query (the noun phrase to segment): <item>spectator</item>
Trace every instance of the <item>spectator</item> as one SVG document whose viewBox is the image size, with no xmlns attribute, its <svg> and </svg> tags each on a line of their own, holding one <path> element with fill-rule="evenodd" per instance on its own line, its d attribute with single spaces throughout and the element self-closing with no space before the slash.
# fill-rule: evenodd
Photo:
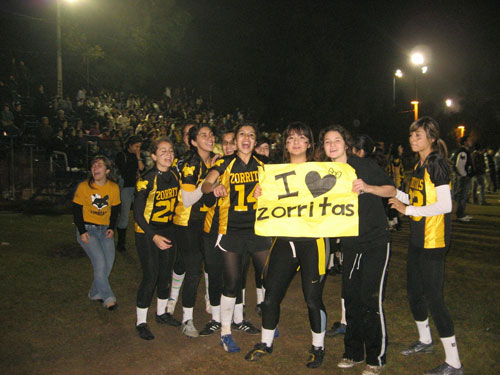
<svg viewBox="0 0 500 375">
<path fill-rule="evenodd" d="M 487 151 L 484 154 L 485 163 L 486 167 L 487 189 L 490 192 L 496 192 L 498 184 L 497 183 L 497 171 L 495 165 L 494 154 L 494 150 L 492 147 L 488 147 Z"/>
<path fill-rule="evenodd" d="M 121 203 L 122 202 L 119 220 L 117 225 L 118 237 L 118 242 L 117 247 L 118 251 L 122 252 L 126 250 L 126 232 L 128 224 L 130 208 L 131 208 L 134 198 L 134 192 L 137 178 L 139 173 L 143 171 L 145 167 L 140 152 L 142 141 L 140 137 L 136 136 L 132 136 L 127 140 L 126 149 L 118 154 L 115 161 L 121 177 L 119 180 Z"/>
<path fill-rule="evenodd" d="M 473 204 L 477 204 L 486 205 L 485 188 L 485 179 L 486 167 L 484 159 L 484 153 L 481 149 L 481 145 L 477 143 L 471 155 L 474 174 L 472 178 L 472 196 Z"/>
<path fill-rule="evenodd" d="M 455 157 L 454 164 L 457 175 L 455 198 L 457 202 L 457 206 L 456 217 L 458 221 L 464 222 L 468 222 L 473 218 L 465 214 L 466 206 L 471 184 L 473 173 L 473 167 L 470 153 L 469 151 L 473 143 L 470 136 L 464 136 L 460 141 L 461 146 L 457 152 Z"/>
</svg>

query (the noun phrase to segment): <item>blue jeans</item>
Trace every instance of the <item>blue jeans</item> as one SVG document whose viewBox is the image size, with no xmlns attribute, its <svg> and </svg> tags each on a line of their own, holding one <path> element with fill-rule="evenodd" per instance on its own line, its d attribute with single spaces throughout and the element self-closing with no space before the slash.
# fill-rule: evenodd
<svg viewBox="0 0 500 375">
<path fill-rule="evenodd" d="M 457 203 L 456 218 L 460 218 L 465 216 L 465 211 L 468 197 L 471 185 L 471 177 L 467 176 L 457 176 L 456 187 L 456 196 L 455 196 Z"/>
<path fill-rule="evenodd" d="M 86 244 L 81 239 L 77 229 L 77 240 L 87 254 L 91 261 L 94 273 L 94 278 L 88 295 L 91 300 L 95 300 L 102 299 L 105 307 L 108 303 L 117 302 L 109 284 L 108 278 L 112 269 L 115 257 L 115 248 L 113 238 L 106 238 L 106 234 L 107 226 L 97 225 L 87 225 L 86 223 L 85 227 L 90 237 L 90 244 Z"/>
<path fill-rule="evenodd" d="M 118 229 L 127 229 L 129 217 L 131 206 L 134 200 L 135 187 L 123 187 L 120 189 L 120 193 L 121 205 L 120 214 L 117 225 Z"/>
</svg>

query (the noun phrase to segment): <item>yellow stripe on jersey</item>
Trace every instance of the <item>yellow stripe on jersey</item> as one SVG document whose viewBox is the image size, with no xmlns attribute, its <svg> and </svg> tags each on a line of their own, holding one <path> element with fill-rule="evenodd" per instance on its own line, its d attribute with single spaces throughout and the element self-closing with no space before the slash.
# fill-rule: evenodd
<svg viewBox="0 0 500 375">
<path fill-rule="evenodd" d="M 233 159 L 228 166 L 224 172 L 220 177 L 220 184 L 224 186 L 228 195 L 223 198 L 219 198 L 220 202 L 219 215 L 219 234 L 226 234 L 227 232 L 228 221 L 230 204 L 230 178 L 231 170 L 233 166 L 237 159 Z"/>
<path fill-rule="evenodd" d="M 147 198 L 145 207 L 144 212 L 144 217 L 147 223 L 151 222 L 150 221 L 152 212 L 153 212 L 155 200 L 155 196 L 157 189 L 157 180 L 158 176 L 154 177 L 153 187 L 151 191 L 149 193 Z M 136 223 L 135 224 L 135 232 L 141 233 L 145 233 L 144 232 L 140 226 Z M 140 190 L 139 188 L 142 187 L 138 184 L 140 183 L 138 180 L 137 185 L 137 189 Z M 146 188 L 147 186 L 147 181 L 143 181 L 146 182 Z"/>
<path fill-rule="evenodd" d="M 425 231 L 424 248 L 440 248 L 445 246 L 445 214 L 427 217 L 425 218 Z M 435 186 L 432 182 L 426 167 L 424 175 L 425 189 L 425 205 L 430 205 L 437 202 L 437 195 Z"/>
<path fill-rule="evenodd" d="M 316 240 L 318 255 L 318 266 L 319 276 L 321 276 L 325 274 L 326 270 L 326 261 L 325 240 L 324 238 L 320 238 Z"/>
</svg>

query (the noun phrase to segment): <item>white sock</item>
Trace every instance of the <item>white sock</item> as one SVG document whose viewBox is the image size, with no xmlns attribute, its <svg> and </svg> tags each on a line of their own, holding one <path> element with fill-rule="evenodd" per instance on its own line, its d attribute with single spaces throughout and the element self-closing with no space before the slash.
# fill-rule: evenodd
<svg viewBox="0 0 500 375">
<path fill-rule="evenodd" d="M 168 299 L 163 299 L 157 298 L 157 315 L 162 315 L 165 313 L 168 301 Z"/>
<path fill-rule="evenodd" d="M 256 290 L 257 304 L 261 304 L 264 300 L 264 292 L 263 288 L 256 288 Z"/>
<path fill-rule="evenodd" d="M 320 333 L 316 333 L 311 330 L 312 336 L 312 345 L 316 347 L 324 348 L 324 340 L 326 330 Z"/>
<path fill-rule="evenodd" d="M 232 321 L 236 298 L 234 297 L 228 297 L 222 294 L 220 308 L 221 312 L 221 336 L 228 335 L 226 334 L 231 334 L 231 321 Z"/>
<path fill-rule="evenodd" d="M 458 369 L 462 367 L 459 357 L 458 349 L 455 336 L 445 338 L 441 338 L 442 343 L 445 351 L 446 357 L 445 362 L 453 367 Z"/>
<path fill-rule="evenodd" d="M 178 299 L 179 293 L 186 273 L 179 275 L 174 272 L 172 272 L 172 282 L 170 294 L 170 298 L 176 300 Z"/>
<path fill-rule="evenodd" d="M 271 347 L 273 344 L 275 329 L 270 330 L 268 329 L 262 328 L 261 335 L 261 341 L 267 345 L 267 347 Z"/>
<path fill-rule="evenodd" d="M 245 302 L 246 290 L 244 287 L 242 290 L 242 304 L 245 305 Z"/>
<path fill-rule="evenodd" d="M 415 321 L 418 329 L 419 335 L 419 341 L 425 344 L 429 344 L 432 342 L 432 338 L 429 323 L 429 319 L 424 320 L 426 321 Z"/>
<path fill-rule="evenodd" d="M 216 305 L 218 306 L 211 306 L 211 308 L 212 320 L 213 320 L 220 323 L 221 319 L 221 309 L 220 305 Z"/>
<path fill-rule="evenodd" d="M 147 322 L 147 318 L 148 308 L 142 308 L 136 307 L 136 312 L 137 318 L 136 325 L 142 324 Z"/>
<path fill-rule="evenodd" d="M 183 307 L 183 320 L 182 318 L 183 323 L 186 323 L 188 320 L 192 320 L 193 318 L 193 308 L 191 308 Z"/>
<path fill-rule="evenodd" d="M 341 324 L 347 325 L 346 317 L 345 302 L 343 298 L 341 300 Z"/>
<path fill-rule="evenodd" d="M 243 304 L 235 304 L 234 309 L 233 318 L 233 322 L 237 324 L 240 324 L 243 320 Z"/>
</svg>

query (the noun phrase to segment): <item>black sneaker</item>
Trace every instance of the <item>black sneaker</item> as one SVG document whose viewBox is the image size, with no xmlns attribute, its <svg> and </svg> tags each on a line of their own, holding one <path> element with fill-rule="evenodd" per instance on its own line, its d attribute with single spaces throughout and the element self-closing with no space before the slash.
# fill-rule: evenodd
<svg viewBox="0 0 500 375">
<path fill-rule="evenodd" d="M 140 337 L 141 338 L 145 340 L 151 340 L 155 338 L 155 337 L 149 329 L 146 323 L 142 323 L 138 325 L 137 324 L 136 329 Z"/>
<path fill-rule="evenodd" d="M 432 342 L 428 344 L 422 343 L 421 341 L 417 341 L 412 344 L 411 344 L 409 348 L 399 351 L 403 355 L 408 356 L 421 353 L 429 353 L 433 352 L 434 348 Z"/>
<path fill-rule="evenodd" d="M 261 357 L 272 353 L 273 349 L 273 346 L 269 347 L 264 343 L 259 343 L 254 346 L 254 348 L 245 356 L 245 360 L 250 361 L 256 361 L 260 360 Z"/>
<path fill-rule="evenodd" d="M 332 328 L 326 331 L 325 335 L 328 337 L 334 337 L 340 335 L 344 335 L 346 331 L 346 325 L 339 322 L 335 322 L 332 327 Z"/>
<path fill-rule="evenodd" d="M 317 368 L 321 366 L 322 364 L 325 352 L 323 348 L 314 346 L 312 346 L 309 352 L 309 357 L 305 365 L 309 368 Z"/>
<path fill-rule="evenodd" d="M 167 313 L 165 313 L 161 315 L 156 315 L 156 321 L 160 324 L 166 324 L 172 326 L 177 327 L 181 325 L 181 322 L 174 318 L 171 314 Z"/>
<path fill-rule="evenodd" d="M 221 323 L 213 320 L 210 320 L 206 325 L 199 333 L 200 336 L 209 336 L 218 331 L 221 329 Z"/>
<path fill-rule="evenodd" d="M 233 322 L 231 325 L 231 328 L 237 330 L 245 332 L 252 335 L 256 335 L 260 333 L 261 331 L 255 327 L 253 326 L 251 322 L 247 320 L 243 320 L 242 322 L 237 324 Z"/>
<path fill-rule="evenodd" d="M 424 372 L 424 375 L 464 375 L 463 366 L 459 368 L 458 369 L 453 367 L 445 362 L 441 365 L 431 370 Z"/>
</svg>

